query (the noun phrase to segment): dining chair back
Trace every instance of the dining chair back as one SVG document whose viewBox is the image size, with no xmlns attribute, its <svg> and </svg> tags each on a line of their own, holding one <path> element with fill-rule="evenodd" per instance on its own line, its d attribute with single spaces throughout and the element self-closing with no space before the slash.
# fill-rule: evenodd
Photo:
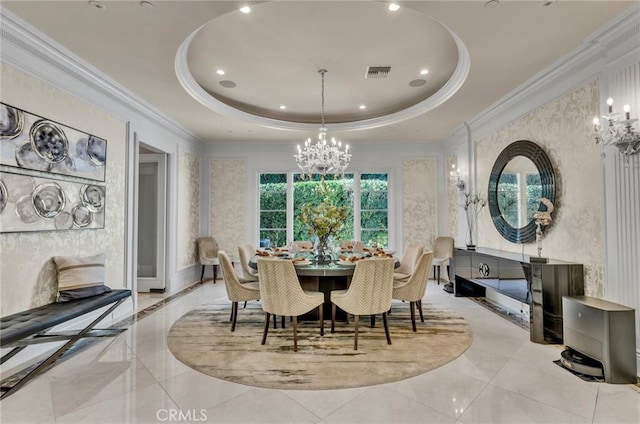
<svg viewBox="0 0 640 424">
<path fill-rule="evenodd" d="M 249 261 L 255 254 L 256 250 L 254 246 L 248 243 L 246 244 L 242 244 L 238 246 L 238 250 L 241 267 L 243 275 L 242 282 L 256 282 L 260 280 L 256 271 L 251 269 L 249 265 Z"/>
<path fill-rule="evenodd" d="M 289 260 L 258 258 L 257 260 L 260 283 L 260 297 L 265 316 L 265 323 L 262 344 L 266 342 L 271 314 L 292 317 L 293 323 L 294 351 L 297 351 L 297 317 L 310 311 L 314 308 L 318 308 L 320 327 L 320 334 L 324 336 L 324 329 L 322 312 L 324 300 L 324 293 L 304 291 L 299 282 L 293 263 Z"/>
<path fill-rule="evenodd" d="M 298 247 L 298 249 L 308 250 L 312 250 L 313 248 L 313 244 L 311 241 L 301 240 L 297 240 L 299 241 L 294 241 L 291 243 L 295 243 Z"/>
<path fill-rule="evenodd" d="M 394 271 L 394 280 L 399 281 L 406 281 L 410 276 L 412 274 L 417 262 L 424 251 L 424 247 L 420 245 L 413 244 L 406 247 L 404 251 L 400 262 L 400 266 Z"/>
<path fill-rule="evenodd" d="M 337 290 L 331 291 L 332 315 L 331 331 L 335 332 L 335 321 L 336 307 L 340 308 L 349 314 L 354 314 L 354 350 L 358 349 L 358 337 L 359 315 L 372 315 L 372 327 L 374 322 L 374 315 L 382 313 L 385 332 L 388 344 L 392 344 L 388 327 L 387 314 L 391 306 L 393 283 L 393 271 L 395 262 L 394 258 L 372 258 L 358 261 L 355 268 L 349 288 L 345 290 Z"/>
<path fill-rule="evenodd" d="M 415 313 L 415 307 L 419 310 L 421 321 L 424 322 L 422 303 L 421 301 L 425 294 L 431 265 L 433 258 L 433 252 L 428 252 L 421 255 L 412 274 L 406 282 L 394 282 L 392 297 L 394 299 L 409 302 L 412 325 L 413 332 L 416 332 Z"/>
<path fill-rule="evenodd" d="M 244 302 L 258 300 L 260 299 L 260 289 L 258 283 L 248 283 L 242 284 L 239 279 L 234 269 L 233 264 L 226 252 L 222 250 L 218 252 L 218 256 L 227 294 L 229 299 L 232 303 L 231 319 L 232 323 L 231 332 L 235 331 L 238 309 L 238 302 Z"/>
<path fill-rule="evenodd" d="M 440 276 L 441 266 L 446 265 L 447 267 L 447 282 L 449 282 L 449 270 L 450 260 L 453 256 L 454 240 L 452 237 L 446 237 L 442 236 L 435 239 L 433 252 L 434 252 L 433 264 L 434 270 L 434 277 L 439 285 L 440 283 Z"/>
<path fill-rule="evenodd" d="M 205 266 L 210 265 L 213 267 L 213 283 L 215 284 L 217 277 L 217 266 L 219 266 L 219 262 L 218 258 L 219 248 L 216 240 L 212 237 L 201 237 L 196 240 L 199 262 L 202 267 L 200 281 L 203 281 Z"/>
</svg>

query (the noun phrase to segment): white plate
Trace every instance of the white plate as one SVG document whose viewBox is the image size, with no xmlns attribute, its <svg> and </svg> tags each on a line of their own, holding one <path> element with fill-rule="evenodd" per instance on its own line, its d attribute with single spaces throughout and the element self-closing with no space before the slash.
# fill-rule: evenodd
<svg viewBox="0 0 640 424">
<path fill-rule="evenodd" d="M 303 266 L 310 265 L 311 263 L 310 261 L 305 259 L 306 260 L 293 262 L 294 266 Z"/>
<path fill-rule="evenodd" d="M 339 260 L 336 262 L 340 265 L 345 266 L 355 266 L 357 264 L 357 260 L 356 262 L 347 261 Z"/>
</svg>

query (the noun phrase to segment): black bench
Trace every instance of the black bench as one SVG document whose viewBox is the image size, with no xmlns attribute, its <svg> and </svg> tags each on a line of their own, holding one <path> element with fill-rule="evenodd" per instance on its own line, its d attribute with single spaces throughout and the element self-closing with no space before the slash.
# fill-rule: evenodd
<svg viewBox="0 0 640 424">
<path fill-rule="evenodd" d="M 126 330 L 113 328 L 103 329 L 93 329 L 99 322 L 114 310 L 131 295 L 131 290 L 115 290 L 99 295 L 63 303 L 54 303 L 9 315 L 0 319 L 0 348 L 14 348 L 0 358 L 0 365 L 30 345 L 62 341 L 67 341 L 66 343 L 22 378 L 12 387 L 2 387 L 1 400 L 13 393 L 52 364 L 79 340 L 88 337 L 106 337 L 115 336 Z M 55 326 L 101 308 L 108 305 L 113 305 L 83 329 L 70 331 L 46 333 L 48 330 Z"/>
</svg>

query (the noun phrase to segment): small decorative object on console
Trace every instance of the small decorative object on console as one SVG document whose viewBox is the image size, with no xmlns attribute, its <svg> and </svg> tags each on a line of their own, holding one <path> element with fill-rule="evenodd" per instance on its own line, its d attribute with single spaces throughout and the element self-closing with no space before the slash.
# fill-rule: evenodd
<svg viewBox="0 0 640 424">
<path fill-rule="evenodd" d="M 554 205 L 549 199 L 545 198 L 541 198 L 540 201 L 546 208 L 546 211 L 539 210 L 533 213 L 532 216 L 535 220 L 536 226 L 536 233 L 537 250 L 538 256 L 536 257 L 533 256 L 529 258 L 531 262 L 541 262 L 545 263 L 548 262 L 548 258 L 541 256 L 542 248 L 542 227 L 550 224 L 552 220 L 551 215 L 554 209 Z"/>
</svg>

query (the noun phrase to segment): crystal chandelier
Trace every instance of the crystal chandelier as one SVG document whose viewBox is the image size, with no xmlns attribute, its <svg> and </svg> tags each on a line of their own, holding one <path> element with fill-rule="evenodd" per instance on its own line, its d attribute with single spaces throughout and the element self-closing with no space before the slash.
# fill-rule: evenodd
<svg viewBox="0 0 640 424">
<path fill-rule="evenodd" d="M 324 77 L 327 70 L 321 68 L 318 72 L 321 74 L 322 80 L 321 126 L 315 144 L 309 137 L 305 142 L 304 149 L 299 145 L 297 146 L 298 152 L 294 157 L 298 166 L 303 172 L 303 178 L 305 174 L 310 178 L 314 174 L 320 174 L 324 180 L 325 174 L 340 174 L 344 175 L 344 173 L 351 160 L 351 156 L 348 145 L 343 146 L 341 142 L 332 137 L 330 142 L 327 141 L 327 128 L 325 127 L 324 106 Z"/>
<path fill-rule="evenodd" d="M 602 148 L 602 156 L 605 157 L 605 147 L 611 145 L 616 146 L 625 157 L 627 164 L 631 156 L 640 152 L 640 134 L 634 131 L 632 127 L 638 118 L 630 119 L 630 105 L 625 105 L 623 109 L 625 113 L 625 119 L 619 119 L 619 113 L 613 113 L 613 98 L 607 99 L 608 110 L 608 114 L 601 117 L 609 123 L 602 129 L 599 117 L 593 119 L 596 134 L 595 138 L 596 144 L 600 144 Z"/>
</svg>

